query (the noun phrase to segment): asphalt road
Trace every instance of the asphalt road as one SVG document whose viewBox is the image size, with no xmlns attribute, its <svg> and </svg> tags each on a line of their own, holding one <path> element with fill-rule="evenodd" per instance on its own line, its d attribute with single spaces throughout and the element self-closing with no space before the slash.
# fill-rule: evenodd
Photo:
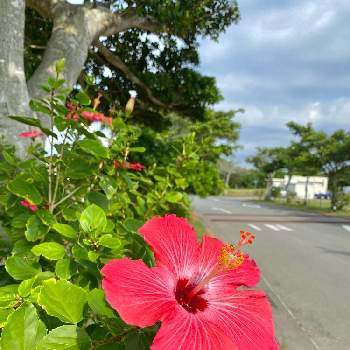
<svg viewBox="0 0 350 350">
<path fill-rule="evenodd" d="M 277 336 L 282 348 L 287 350 L 350 350 L 350 220 L 333 218 L 291 210 L 258 205 L 251 201 L 226 197 L 210 197 L 205 199 L 193 198 L 193 208 L 204 220 L 210 232 L 227 242 L 237 241 L 239 237 L 239 230 L 244 229 L 256 234 L 255 244 L 248 248 L 250 255 L 256 260 L 262 271 L 262 283 L 258 286 L 266 291 L 273 305 Z"/>
</svg>

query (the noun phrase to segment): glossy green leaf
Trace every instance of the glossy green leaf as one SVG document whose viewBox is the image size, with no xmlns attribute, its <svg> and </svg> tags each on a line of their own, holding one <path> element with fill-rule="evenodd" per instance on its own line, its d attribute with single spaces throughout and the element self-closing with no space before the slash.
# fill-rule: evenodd
<svg viewBox="0 0 350 350">
<path fill-rule="evenodd" d="M 43 338 L 38 347 L 37 350 L 89 350 L 91 347 L 91 340 L 87 334 L 84 330 L 74 325 L 65 325 L 54 329 L 51 331 Z"/>
<path fill-rule="evenodd" d="M 105 193 L 108 199 L 111 199 L 113 196 L 117 191 L 117 182 L 115 178 L 108 176 L 102 176 L 99 183 L 101 187 Z"/>
<path fill-rule="evenodd" d="M 22 198 L 24 198 L 31 202 L 35 204 L 40 204 L 42 200 L 41 194 L 40 193 L 34 185 L 30 183 L 25 181 L 21 178 L 18 177 L 8 183 L 7 188 L 9 191 L 18 196 Z"/>
<path fill-rule="evenodd" d="M 56 73 L 58 74 L 62 73 L 65 67 L 65 58 L 60 58 L 62 59 L 57 60 L 55 66 Z"/>
<path fill-rule="evenodd" d="M 42 256 L 49 260 L 57 260 L 62 259 L 65 255 L 65 251 L 64 246 L 55 242 L 45 242 L 35 246 L 32 248 L 32 252 L 37 256 Z"/>
<path fill-rule="evenodd" d="M 65 237 L 75 239 L 77 236 L 77 234 L 74 228 L 71 226 L 67 224 L 61 224 L 57 223 L 52 226 L 53 229 L 57 232 Z"/>
<path fill-rule="evenodd" d="M 44 282 L 39 295 L 38 301 L 40 305 L 49 315 L 57 317 L 63 322 L 68 323 L 79 323 L 83 318 L 83 310 L 87 300 L 87 293 L 84 289 L 64 280 L 60 280 L 56 281 L 51 279 Z"/>
<path fill-rule="evenodd" d="M 1 345 L 1 350 L 36 350 L 38 344 L 46 334 L 46 328 L 44 323 L 39 318 L 35 307 L 31 304 L 24 304 L 8 317 L 7 323 L 3 330 L 0 343 Z"/>
<path fill-rule="evenodd" d="M 109 318 L 114 318 L 115 314 L 111 308 L 110 308 L 106 302 L 104 291 L 101 289 L 94 288 L 96 289 L 91 290 L 88 295 L 88 303 L 91 309 L 96 313 L 100 315 L 105 316 Z"/>
<path fill-rule="evenodd" d="M 77 266 L 75 262 L 69 259 L 61 259 L 63 260 L 58 260 L 56 263 L 55 272 L 57 276 L 58 277 L 62 279 L 70 279 L 72 275 L 74 275 L 77 271 Z"/>
<path fill-rule="evenodd" d="M 30 217 L 26 225 L 26 228 L 25 235 L 28 241 L 33 242 L 34 242 L 44 237 L 48 233 L 49 229 L 49 227 L 43 224 L 41 220 L 36 216 L 35 215 Z"/>
<path fill-rule="evenodd" d="M 45 104 L 42 102 L 38 100 L 31 100 L 29 104 L 30 107 L 32 111 L 41 113 L 49 115 L 51 113 L 50 110 L 50 109 L 47 104 Z M 39 127 L 41 127 L 39 119 L 38 121 Z"/>
<path fill-rule="evenodd" d="M 65 176 L 69 178 L 76 179 L 84 179 L 89 176 L 93 175 L 97 170 L 98 166 L 98 163 L 93 163 L 83 160 L 85 159 L 79 158 L 74 158 L 66 162 L 65 167 Z"/>
<path fill-rule="evenodd" d="M 36 280 L 36 279 L 34 276 L 33 278 L 22 281 L 18 287 L 18 293 L 21 297 L 25 297 L 29 296 L 29 295 L 34 284 Z"/>
<path fill-rule="evenodd" d="M 4 309 L 13 307 L 17 304 L 18 300 L 18 285 L 16 284 L 11 284 L 4 286 L 0 287 L 0 309 Z"/>
<path fill-rule="evenodd" d="M 168 192 L 165 196 L 165 198 L 168 202 L 173 203 L 177 203 L 182 200 L 183 196 L 183 194 L 179 192 Z"/>
<path fill-rule="evenodd" d="M 17 228 L 23 228 L 25 227 L 28 220 L 31 215 L 32 217 L 32 215 L 29 211 L 15 216 L 12 221 L 11 224 L 12 227 Z"/>
<path fill-rule="evenodd" d="M 30 125 L 28 126 L 40 127 L 41 125 L 39 120 L 38 119 L 22 116 L 9 116 L 10 119 L 15 120 L 23 124 Z"/>
<path fill-rule="evenodd" d="M 108 149 L 102 145 L 100 141 L 96 139 L 90 139 L 86 138 L 77 142 L 77 145 L 83 150 L 88 153 L 93 155 L 94 156 L 99 159 L 102 158 L 108 158 L 109 154 L 108 153 Z"/>
<path fill-rule="evenodd" d="M 100 245 L 105 247 L 113 249 L 117 249 L 121 247 L 122 244 L 120 239 L 116 237 L 113 237 L 112 234 L 106 234 L 102 236 L 101 236 L 98 241 Z"/>
<path fill-rule="evenodd" d="M 24 256 L 11 256 L 6 260 L 5 267 L 8 274 L 16 280 L 24 280 L 29 279 L 33 277 L 38 273 L 42 271 L 41 266 L 36 260 L 30 259 Z"/>
<path fill-rule="evenodd" d="M 81 215 L 80 220 L 80 224 L 84 232 L 88 233 L 95 232 L 99 233 L 103 231 L 107 225 L 107 221 L 105 213 L 103 209 L 102 209 L 98 206 L 94 204 L 92 204 L 85 209 Z"/>
<path fill-rule="evenodd" d="M 89 202 L 89 203 L 98 205 L 100 207 L 104 210 L 107 211 L 109 210 L 109 201 L 106 196 L 102 193 L 98 192 L 90 192 L 87 194 L 87 198 Z"/>
<path fill-rule="evenodd" d="M 8 316 L 14 312 L 14 309 L 10 308 L 8 309 L 0 309 L 0 329 L 4 327 L 5 326 L 7 322 Z M 0 342 L 1 344 L 1 340 Z"/>
<path fill-rule="evenodd" d="M 84 92 L 82 90 L 75 95 L 75 97 L 79 102 L 81 105 L 85 106 L 89 106 L 91 103 L 90 97 Z"/>
</svg>

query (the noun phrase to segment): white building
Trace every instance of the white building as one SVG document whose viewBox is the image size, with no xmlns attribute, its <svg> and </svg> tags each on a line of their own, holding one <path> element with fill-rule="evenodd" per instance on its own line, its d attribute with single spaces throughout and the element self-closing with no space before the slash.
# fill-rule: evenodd
<svg viewBox="0 0 350 350">
<path fill-rule="evenodd" d="M 313 199 L 316 194 L 322 193 L 326 193 L 328 188 L 328 177 L 314 176 L 307 177 L 305 176 L 292 176 L 288 185 L 289 176 L 288 178 L 287 174 L 284 178 L 272 178 L 267 184 L 267 190 L 269 194 L 271 190 L 274 187 L 280 188 L 288 193 L 295 193 L 298 198 L 304 199 L 306 194 L 308 199 Z"/>
</svg>

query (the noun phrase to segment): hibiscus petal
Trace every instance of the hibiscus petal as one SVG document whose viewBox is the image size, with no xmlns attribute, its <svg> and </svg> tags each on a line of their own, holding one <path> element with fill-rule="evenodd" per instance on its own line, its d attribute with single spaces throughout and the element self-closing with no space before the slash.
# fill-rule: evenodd
<svg viewBox="0 0 350 350">
<path fill-rule="evenodd" d="M 200 250 L 200 246 L 197 240 L 195 231 L 188 223 L 186 219 L 176 217 L 176 215 L 168 215 L 162 218 L 160 217 L 151 218 L 144 226 L 139 229 L 140 234 L 144 237 L 145 241 L 149 244 L 154 252 L 157 266 L 165 266 L 177 276 L 177 278 L 190 278 L 193 273 L 198 269 L 198 257 Z"/>
<path fill-rule="evenodd" d="M 150 268 L 146 266 L 142 260 L 132 260 L 126 258 L 118 260 L 112 260 L 106 264 L 102 270 L 104 277 L 102 282 L 102 286 L 105 291 L 107 300 L 112 307 L 119 313 L 121 317 L 126 323 L 142 327 L 150 326 L 159 320 L 161 320 L 174 310 L 176 303 L 174 295 L 174 281 L 171 274 L 165 269 L 160 267 Z"/>
<path fill-rule="evenodd" d="M 154 339 L 151 350 L 234 350 L 238 350 L 224 333 L 216 326 L 211 322 L 197 317 L 197 314 L 193 314 L 186 311 L 182 308 L 178 307 L 172 316 L 163 321 L 160 329 Z"/>
<path fill-rule="evenodd" d="M 261 291 L 235 291 L 234 293 L 222 295 L 213 294 L 209 291 L 205 294 L 208 301 L 208 306 L 206 310 L 199 315 L 205 319 L 216 324 L 221 331 L 228 336 L 238 349 L 247 350 L 278 350 L 279 346 L 275 339 L 274 327 L 273 323 L 271 306 L 265 294 Z"/>
</svg>

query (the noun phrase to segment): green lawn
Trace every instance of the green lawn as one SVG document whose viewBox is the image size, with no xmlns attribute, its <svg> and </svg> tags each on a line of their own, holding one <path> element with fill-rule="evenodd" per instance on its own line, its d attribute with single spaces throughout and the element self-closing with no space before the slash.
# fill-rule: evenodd
<svg viewBox="0 0 350 350">
<path fill-rule="evenodd" d="M 227 196 L 238 197 L 255 197 L 260 198 L 262 199 L 266 191 L 265 189 L 225 189 L 223 193 L 223 194 Z"/>
<path fill-rule="evenodd" d="M 302 200 L 297 200 L 287 204 L 285 199 L 276 199 L 274 200 L 267 201 L 265 200 L 259 200 L 259 203 L 263 203 L 269 205 L 278 205 L 283 207 L 296 209 L 304 211 L 319 213 L 332 216 L 350 216 L 350 208 L 346 207 L 345 209 L 341 210 L 335 212 L 330 209 L 330 200 L 309 200 L 306 206 Z"/>
</svg>

